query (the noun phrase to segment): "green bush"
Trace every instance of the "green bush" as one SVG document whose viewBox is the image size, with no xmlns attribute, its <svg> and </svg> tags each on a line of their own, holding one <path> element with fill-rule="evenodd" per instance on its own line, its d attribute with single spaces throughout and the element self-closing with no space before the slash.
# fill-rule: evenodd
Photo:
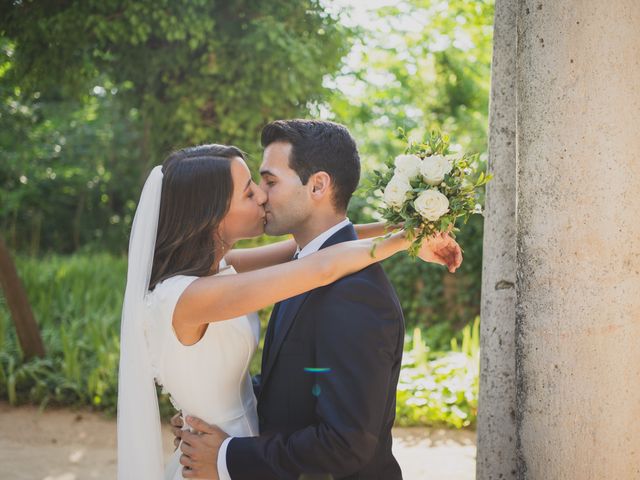
<svg viewBox="0 0 640 480">
<path fill-rule="evenodd" d="M 45 358 L 25 361 L 20 350 L 4 297 L 0 295 L 0 398 L 14 405 L 23 404 L 88 406 L 112 414 L 116 411 L 120 319 L 126 272 L 126 258 L 105 254 L 76 254 L 72 256 L 51 256 L 40 259 L 20 256 L 15 260 L 40 327 L 47 354 Z M 463 329 L 461 347 L 451 338 L 451 352 L 432 352 L 422 338 L 421 330 L 417 328 L 407 344 L 398 391 L 397 421 L 398 425 L 445 425 L 457 428 L 474 425 L 477 405 L 478 367 L 478 319 L 473 326 Z M 167 417 L 173 410 L 165 395 L 160 397 L 162 416 Z M 262 340 L 259 350 L 252 362 L 251 371 L 257 374 L 260 363 Z M 260 311 L 264 334 L 271 308 Z"/>
<path fill-rule="evenodd" d="M 69 405 L 91 405 L 97 408 L 114 411 L 116 403 L 120 316 L 126 273 L 126 263 L 124 259 L 105 254 L 94 255 L 52 256 L 42 259 L 21 257 L 17 259 L 18 269 L 40 327 L 47 354 L 45 358 L 24 362 L 3 296 L 0 305 L 0 396 L 13 404 L 26 402 L 44 404 L 51 403 Z"/>
<path fill-rule="evenodd" d="M 471 325 L 467 325 L 463 330 L 463 337 L 461 347 L 454 337 L 451 341 L 451 351 L 432 353 L 422 339 L 420 328 L 416 328 L 412 339 L 408 342 L 403 361 L 397 396 L 397 424 L 404 426 L 416 425 L 445 426 L 458 428 L 475 426 L 477 415 L 479 376 L 479 316 Z"/>
</svg>

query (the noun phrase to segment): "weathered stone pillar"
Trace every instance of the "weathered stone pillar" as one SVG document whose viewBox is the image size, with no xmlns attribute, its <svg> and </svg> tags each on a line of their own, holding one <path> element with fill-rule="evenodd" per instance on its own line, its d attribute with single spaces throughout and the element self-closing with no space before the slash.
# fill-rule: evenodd
<svg viewBox="0 0 640 480">
<path fill-rule="evenodd" d="M 516 25 L 518 0 L 495 0 L 494 38 L 489 116 L 489 154 L 488 169 L 495 177 L 486 185 L 481 313 L 481 363 L 477 445 L 476 479 L 481 480 L 507 480 L 516 478 L 516 432 L 515 409 L 516 405 L 515 358 L 516 206 L 516 46 L 517 36 Z"/>
<path fill-rule="evenodd" d="M 518 109 L 516 339 L 518 459 L 518 478 L 548 480 L 640 479 L 640 26 L 640 0 L 521 0 L 518 13 L 517 84 Z"/>
</svg>

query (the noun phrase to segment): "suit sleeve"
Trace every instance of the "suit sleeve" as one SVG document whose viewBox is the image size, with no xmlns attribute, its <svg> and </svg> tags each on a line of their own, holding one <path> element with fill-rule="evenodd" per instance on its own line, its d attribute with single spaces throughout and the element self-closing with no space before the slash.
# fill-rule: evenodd
<svg viewBox="0 0 640 480">
<path fill-rule="evenodd" d="M 379 285 L 359 277 L 350 277 L 331 286 L 314 312 L 316 332 L 316 366 L 331 371 L 316 376 L 320 388 L 316 405 L 317 423 L 288 435 L 278 434 L 249 438 L 235 438 L 230 442 L 226 457 L 232 480 L 267 479 L 298 479 L 302 473 L 322 473 L 340 477 L 355 473 L 371 461 L 376 450 L 382 423 L 395 391 L 392 385 L 392 365 L 397 362 L 399 336 L 402 332 L 401 311 L 388 292 L 382 291 Z"/>
</svg>

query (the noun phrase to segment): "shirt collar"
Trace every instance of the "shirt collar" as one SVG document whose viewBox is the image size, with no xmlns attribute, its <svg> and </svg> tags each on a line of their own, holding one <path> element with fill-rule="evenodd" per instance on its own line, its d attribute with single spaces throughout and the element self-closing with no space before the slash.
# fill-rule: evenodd
<svg viewBox="0 0 640 480">
<path fill-rule="evenodd" d="M 298 259 L 302 258 L 310 254 L 317 252 L 324 243 L 328 239 L 334 234 L 346 226 L 351 224 L 350 220 L 346 217 L 344 220 L 333 226 L 316 237 L 310 242 L 302 249 L 298 248 L 296 252 Z"/>
</svg>

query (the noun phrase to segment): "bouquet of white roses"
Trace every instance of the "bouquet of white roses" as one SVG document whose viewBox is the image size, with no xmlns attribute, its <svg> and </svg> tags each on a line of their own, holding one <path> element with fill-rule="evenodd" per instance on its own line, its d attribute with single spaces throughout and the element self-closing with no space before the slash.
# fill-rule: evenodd
<svg viewBox="0 0 640 480">
<path fill-rule="evenodd" d="M 400 135 L 408 144 L 404 154 L 386 162 L 386 171 L 373 171 L 372 192 L 382 192 L 383 202 L 380 212 L 385 220 L 393 226 L 404 222 L 404 227 L 413 243 L 409 252 L 415 256 L 425 238 L 438 232 L 449 231 L 455 238 L 455 221 L 462 216 L 465 224 L 471 214 L 482 214 L 482 208 L 478 201 L 479 187 L 487 183 L 493 177 L 481 171 L 475 180 L 473 168 L 477 155 L 457 154 L 449 154 L 449 139 L 447 135 L 433 132 L 421 143 L 410 142 L 403 130 L 399 129 Z"/>
</svg>

